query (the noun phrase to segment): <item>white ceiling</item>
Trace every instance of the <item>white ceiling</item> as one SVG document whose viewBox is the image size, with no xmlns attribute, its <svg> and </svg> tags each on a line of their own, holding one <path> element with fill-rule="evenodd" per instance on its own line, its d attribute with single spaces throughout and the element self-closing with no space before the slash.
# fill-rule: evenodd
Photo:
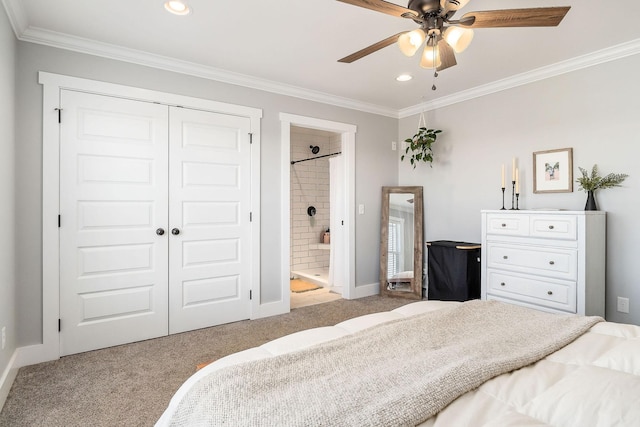
<svg viewBox="0 0 640 427">
<path fill-rule="evenodd" d="M 428 104 L 438 105 L 603 61 L 640 52 L 640 26 L 635 22 L 640 13 L 640 2 L 633 0 L 606 2 L 599 0 L 473 0 L 455 16 L 461 16 L 468 11 L 531 7 L 572 6 L 559 27 L 536 28 L 477 29 L 472 43 L 466 51 L 457 55 L 458 66 L 442 71 L 436 81 L 437 90 L 432 92 L 433 72 L 419 67 L 419 57 L 407 58 L 393 45 L 351 64 L 337 63 L 338 59 L 394 34 L 418 26 L 411 21 L 357 7 L 334 0 L 185 0 L 194 12 L 184 17 L 169 14 L 163 7 L 164 0 L 2 0 L 19 39 L 160 67 L 253 87 L 400 117 Z M 409 72 L 415 79 L 404 83 L 395 82 L 395 76 Z M 405 1 L 392 0 L 397 4 L 407 6 Z"/>
</svg>

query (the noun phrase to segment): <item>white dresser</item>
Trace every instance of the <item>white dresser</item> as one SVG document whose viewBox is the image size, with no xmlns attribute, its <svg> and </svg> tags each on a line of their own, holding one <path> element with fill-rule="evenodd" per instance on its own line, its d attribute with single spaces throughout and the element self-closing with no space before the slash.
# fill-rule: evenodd
<svg viewBox="0 0 640 427">
<path fill-rule="evenodd" d="M 504 301 L 546 311 L 605 316 L 605 261 L 606 213 L 599 211 L 572 211 L 482 210 L 481 298 Z"/>
</svg>

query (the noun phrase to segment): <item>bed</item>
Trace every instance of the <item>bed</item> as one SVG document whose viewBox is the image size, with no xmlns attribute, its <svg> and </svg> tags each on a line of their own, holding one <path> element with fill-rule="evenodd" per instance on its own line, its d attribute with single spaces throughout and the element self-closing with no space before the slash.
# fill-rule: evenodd
<svg viewBox="0 0 640 427">
<path fill-rule="evenodd" d="M 391 311 L 362 316 L 331 326 L 302 331 L 220 359 L 198 371 L 183 384 L 174 396 L 156 426 L 191 425 L 324 425 L 517 426 L 632 426 L 640 424 L 640 327 L 575 316 L 553 315 L 493 301 L 448 302 L 420 300 Z M 355 351 L 362 366 L 353 368 L 355 377 L 347 379 L 351 368 L 341 371 L 336 367 L 351 363 L 347 356 L 331 361 L 331 350 Z M 506 327 L 521 328 L 479 345 L 475 323 L 483 330 Z M 367 339 L 381 337 L 382 342 L 390 341 L 391 353 L 381 353 Z M 306 361 L 310 362 L 300 380 L 290 380 L 287 373 Z M 472 343 L 450 353 L 442 353 L 450 342 Z M 410 329 L 426 329 L 428 335 L 415 341 Z M 516 313 L 523 321 L 510 321 L 502 312 Z M 472 309 L 481 311 L 455 325 Z M 476 357 L 473 353 L 493 352 L 494 356 Z M 298 392 L 310 382 L 311 391 Z M 505 356 L 517 352 L 516 362 Z M 373 378 L 378 373 L 388 375 L 381 380 Z M 428 392 L 421 397 L 417 391 L 424 387 Z M 318 383 L 312 383 L 314 376 L 323 376 Z M 444 356 L 434 367 L 430 361 Z M 313 366 L 319 366 L 319 375 L 312 372 Z M 364 350 L 356 346 L 364 339 Z M 451 365 L 449 371 L 442 373 L 445 365 Z M 559 329 L 568 331 L 556 336 Z M 370 370 L 363 375 L 358 369 Z"/>
</svg>

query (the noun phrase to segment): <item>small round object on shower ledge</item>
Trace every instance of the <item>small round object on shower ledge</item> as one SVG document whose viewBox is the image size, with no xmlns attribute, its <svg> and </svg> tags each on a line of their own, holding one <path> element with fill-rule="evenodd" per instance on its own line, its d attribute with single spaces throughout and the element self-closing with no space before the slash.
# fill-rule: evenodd
<svg viewBox="0 0 640 427">
<path fill-rule="evenodd" d="M 307 214 L 311 217 L 313 217 L 316 213 L 316 208 L 313 206 L 309 206 L 307 210 Z"/>
</svg>

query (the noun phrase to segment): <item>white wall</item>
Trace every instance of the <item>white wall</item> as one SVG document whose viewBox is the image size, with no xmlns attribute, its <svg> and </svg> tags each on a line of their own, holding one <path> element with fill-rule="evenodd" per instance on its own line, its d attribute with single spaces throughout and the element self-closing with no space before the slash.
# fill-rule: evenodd
<svg viewBox="0 0 640 427">
<path fill-rule="evenodd" d="M 2 406 L 12 378 L 9 378 L 10 362 L 16 347 L 16 321 L 15 298 L 16 285 L 15 274 L 15 193 L 14 170 L 15 138 L 15 92 L 14 88 L 15 72 L 16 40 L 6 15 L 0 12 L 0 222 L 3 226 L 2 238 L 0 238 L 0 329 L 5 326 L 7 339 L 5 349 L 0 351 L 0 409 Z"/>
<path fill-rule="evenodd" d="M 42 338 L 42 262 L 41 258 L 42 174 L 42 88 L 37 82 L 37 71 L 43 71 L 208 99 L 263 109 L 264 114 L 261 125 L 261 252 L 261 280 L 262 302 L 279 301 L 283 280 L 287 281 L 289 277 L 280 277 L 282 262 L 278 248 L 281 243 L 280 217 L 289 213 L 280 212 L 281 200 L 281 169 L 291 165 L 281 165 L 279 113 L 283 112 L 356 125 L 356 204 L 362 203 L 369 207 L 365 215 L 356 215 L 356 286 L 378 282 L 380 201 L 380 188 L 384 185 L 396 185 L 399 167 L 391 155 L 391 142 L 398 134 L 398 121 L 394 119 L 203 79 L 24 42 L 18 42 L 17 85 L 16 173 L 17 187 L 16 204 L 19 213 L 17 231 L 20 238 L 17 242 L 17 305 L 19 346 L 40 343 Z"/>
<path fill-rule="evenodd" d="M 329 251 L 317 248 L 318 243 L 322 243 L 323 234 L 329 228 L 330 206 L 329 157 L 297 163 L 291 166 L 290 177 L 290 210 L 291 228 L 290 267 L 292 271 L 329 268 Z M 338 141 L 341 135 L 319 130 L 309 129 L 292 126 L 290 139 L 291 143 L 291 160 L 300 160 L 329 154 L 335 151 L 339 151 L 339 143 L 332 144 L 332 140 Z M 306 210 L 313 205 L 316 209 L 316 214 L 311 218 Z M 320 150 L 314 155 L 309 146 L 318 146 Z"/>
<path fill-rule="evenodd" d="M 589 169 L 596 162 L 603 173 L 616 172 L 630 175 L 621 188 L 608 189 L 595 193 L 599 208 L 607 212 L 607 233 L 606 314 L 608 320 L 640 324 L 640 276 L 637 268 L 639 252 L 636 247 L 640 239 L 640 170 L 637 166 L 640 156 L 640 86 L 637 80 L 640 73 L 640 55 L 636 55 L 450 106 L 426 113 L 427 124 L 443 130 L 436 143 L 433 169 L 424 164 L 413 170 L 406 162 L 400 165 L 399 180 L 401 185 L 424 185 L 425 194 L 425 235 L 427 241 L 440 239 L 479 242 L 481 237 L 480 210 L 501 208 L 500 167 L 505 162 L 509 180 L 511 159 L 516 156 L 520 171 L 521 184 L 520 208 L 556 208 L 583 210 L 587 196 L 574 184 L 574 193 L 532 194 L 532 153 L 543 150 L 573 147 L 574 180 L 579 166 Z M 418 116 L 400 120 L 399 137 L 402 141 L 416 132 Z M 617 296 L 630 297 L 630 315 L 616 312 Z M 507 207 L 511 206 L 509 189 L 506 198 Z"/>
</svg>

